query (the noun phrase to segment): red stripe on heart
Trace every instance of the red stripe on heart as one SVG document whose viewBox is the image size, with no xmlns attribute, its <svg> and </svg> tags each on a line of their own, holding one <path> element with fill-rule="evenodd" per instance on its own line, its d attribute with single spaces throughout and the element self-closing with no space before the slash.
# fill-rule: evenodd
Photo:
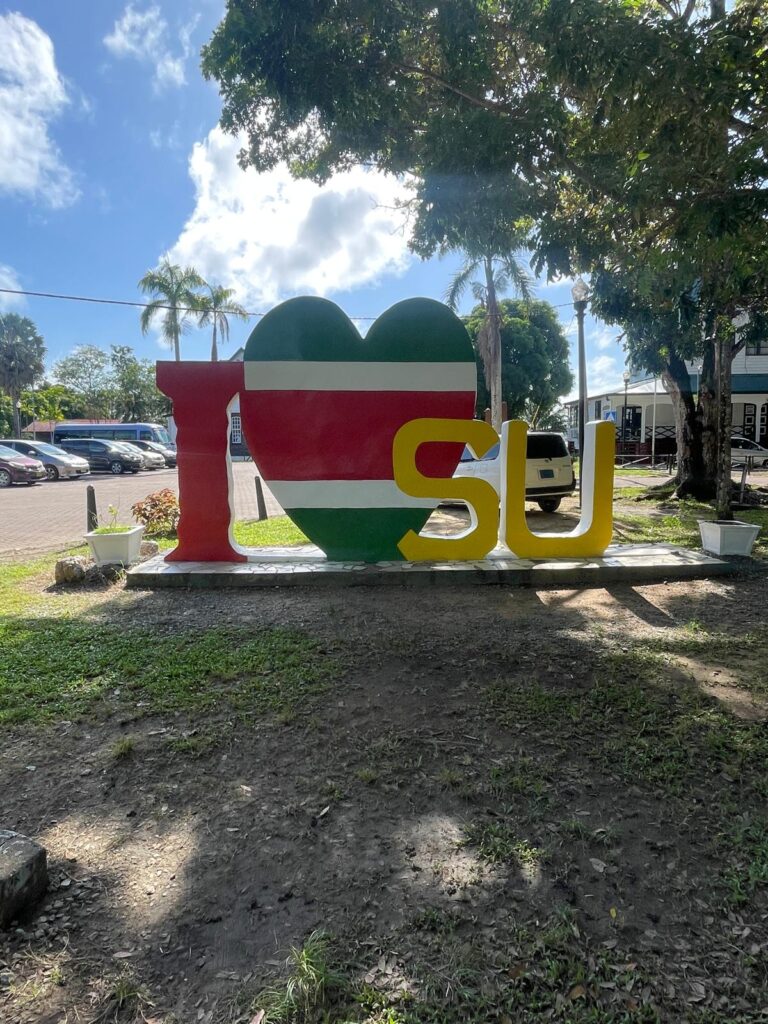
<svg viewBox="0 0 768 1024">
<path fill-rule="evenodd" d="M 429 417 L 471 419 L 474 413 L 475 392 L 362 392 L 297 390 L 241 392 L 242 422 L 249 448 L 265 480 L 388 480 L 393 478 L 392 445 L 397 430 L 412 419 Z M 430 443 L 418 450 L 417 466 L 426 476 L 452 477 L 462 450 L 462 445 Z"/>
</svg>

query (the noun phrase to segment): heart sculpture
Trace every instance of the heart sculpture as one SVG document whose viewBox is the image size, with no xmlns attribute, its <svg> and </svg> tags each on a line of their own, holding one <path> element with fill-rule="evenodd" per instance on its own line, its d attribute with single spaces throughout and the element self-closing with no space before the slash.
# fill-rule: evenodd
<svg viewBox="0 0 768 1024">
<path fill-rule="evenodd" d="M 364 341 L 342 309 L 325 299 L 304 297 L 288 300 L 268 313 L 252 332 L 245 347 L 241 418 L 248 446 L 266 482 L 291 519 L 331 560 L 360 560 L 369 562 L 403 559 L 397 545 L 408 530 L 420 531 L 439 501 L 407 497 L 394 482 L 392 451 L 394 436 L 403 424 L 420 417 L 472 419 L 476 395 L 476 366 L 470 339 L 461 321 L 446 306 L 429 299 L 408 299 L 390 308 L 372 325 Z M 420 448 L 417 464 L 422 474 L 451 478 L 461 454 L 462 444 L 431 443 Z"/>
</svg>

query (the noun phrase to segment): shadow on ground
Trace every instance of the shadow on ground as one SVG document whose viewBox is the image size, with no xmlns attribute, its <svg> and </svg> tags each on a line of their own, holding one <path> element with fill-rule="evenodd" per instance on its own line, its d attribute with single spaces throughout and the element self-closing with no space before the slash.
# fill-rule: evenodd
<svg viewBox="0 0 768 1024">
<path fill-rule="evenodd" d="M 768 833 L 759 832 L 768 795 L 766 693 L 758 670 L 766 654 L 764 578 L 751 580 L 566 591 L 458 587 L 454 590 L 218 593 L 104 592 L 73 617 L 59 617 L 62 592 L 45 595 L 52 615 L 14 621 L 16 632 L 44 630 L 73 646 L 56 654 L 57 672 L 93 693 L 72 717 L 57 711 L 47 725 L 7 725 L 0 760 L 2 824 L 38 838 L 50 849 L 53 888 L 37 912 L 0 943 L 0 1012 L 7 1021 L 251 1021 L 254 995 L 280 970 L 284 951 L 319 928 L 329 932 L 359 1001 L 331 1021 L 748 1021 L 767 1000 Z M 259 659 L 231 660 L 250 640 L 287 631 L 306 640 L 288 691 Z M 180 644 L 190 660 L 178 670 L 125 658 L 124 645 L 132 636 L 162 654 Z M 199 661 L 205 637 L 213 638 L 221 656 Z M 182 697 L 165 700 L 161 688 L 183 678 Z M 59 664 L 77 658 L 77 673 Z"/>
</svg>

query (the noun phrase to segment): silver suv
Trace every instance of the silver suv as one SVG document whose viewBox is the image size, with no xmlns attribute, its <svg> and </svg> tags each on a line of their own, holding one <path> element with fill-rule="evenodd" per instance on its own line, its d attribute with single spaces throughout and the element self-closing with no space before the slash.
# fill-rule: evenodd
<svg viewBox="0 0 768 1024">
<path fill-rule="evenodd" d="M 16 451 L 20 454 L 38 460 L 43 463 L 48 480 L 68 479 L 87 475 L 91 472 L 87 460 L 71 454 L 56 446 L 48 443 L 34 440 L 26 440 L 12 439 L 0 441 L 1 444 Z"/>
</svg>

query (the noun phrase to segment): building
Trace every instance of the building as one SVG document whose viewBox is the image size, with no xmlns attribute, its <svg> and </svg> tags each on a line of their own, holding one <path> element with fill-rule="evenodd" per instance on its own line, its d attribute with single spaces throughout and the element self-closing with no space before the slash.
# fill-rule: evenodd
<svg viewBox="0 0 768 1024">
<path fill-rule="evenodd" d="M 587 420 L 611 419 L 616 423 L 618 448 L 628 454 L 651 455 L 654 429 L 657 455 L 675 453 L 675 425 L 672 401 L 659 377 L 631 378 L 625 391 L 623 382 L 598 393 L 589 394 Z M 768 340 L 743 348 L 734 358 L 732 370 L 732 432 L 768 446 Z M 578 400 L 566 402 L 570 438 L 576 441 L 578 436 Z M 699 385 L 699 366 L 691 362 L 688 366 L 692 391 L 697 394 Z"/>
<path fill-rule="evenodd" d="M 229 448 L 231 458 L 238 461 L 250 460 L 251 456 L 245 441 L 242 429 L 242 424 L 240 410 L 239 395 L 234 398 L 230 411 L 230 439 Z M 244 358 L 244 347 L 239 347 L 233 355 L 229 357 L 229 361 L 237 361 L 242 362 Z"/>
</svg>

